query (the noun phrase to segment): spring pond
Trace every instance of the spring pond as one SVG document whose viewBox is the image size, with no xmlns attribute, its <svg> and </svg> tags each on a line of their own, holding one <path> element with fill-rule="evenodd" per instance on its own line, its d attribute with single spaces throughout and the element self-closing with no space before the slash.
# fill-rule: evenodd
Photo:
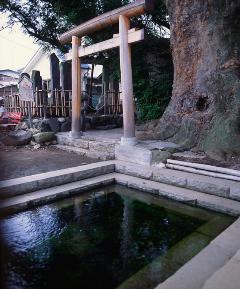
<svg viewBox="0 0 240 289">
<path fill-rule="evenodd" d="M 149 195 L 119 186 L 113 186 L 92 191 L 79 196 L 0 218 L 2 256 L 3 264 L 2 277 L 4 289 L 49 289 L 53 288 L 80 289 L 124 289 L 153 289 L 158 283 L 163 281 L 201 250 L 218 234 L 232 222 L 232 218 L 188 206 Z"/>
</svg>

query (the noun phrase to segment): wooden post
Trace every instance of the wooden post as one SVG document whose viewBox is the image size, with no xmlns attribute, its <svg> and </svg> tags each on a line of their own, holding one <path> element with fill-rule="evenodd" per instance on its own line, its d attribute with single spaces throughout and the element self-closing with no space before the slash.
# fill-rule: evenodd
<svg viewBox="0 0 240 289">
<path fill-rule="evenodd" d="M 72 138 L 78 138 L 82 135 L 81 128 L 81 74 L 80 59 L 78 56 L 78 49 L 81 43 L 81 39 L 75 36 L 72 36 L 72 125 L 71 132 L 70 134 Z"/>
<path fill-rule="evenodd" d="M 132 73 L 131 56 L 131 47 L 128 41 L 128 31 L 130 27 L 130 21 L 126 16 L 120 15 L 119 20 L 119 25 L 120 47 L 120 58 L 121 80 L 122 87 L 123 105 L 123 119 L 124 135 L 121 140 L 121 144 L 130 145 L 135 145 L 137 141 L 136 142 L 135 131 L 134 106 L 133 93 Z"/>
</svg>

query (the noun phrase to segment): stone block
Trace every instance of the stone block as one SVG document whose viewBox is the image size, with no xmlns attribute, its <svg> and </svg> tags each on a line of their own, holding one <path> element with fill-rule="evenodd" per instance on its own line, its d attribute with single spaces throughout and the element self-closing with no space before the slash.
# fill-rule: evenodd
<svg viewBox="0 0 240 289">
<path fill-rule="evenodd" d="M 31 79 L 33 83 L 33 89 L 34 91 L 38 90 L 41 90 L 42 88 L 42 78 L 40 74 L 40 72 L 41 71 L 33 70 L 32 71 Z"/>
<path fill-rule="evenodd" d="M 71 181 L 76 181 L 80 180 L 94 177 L 111 173 L 114 171 L 114 165 L 107 165 L 105 166 L 97 166 L 94 168 L 80 170 L 73 173 L 72 172 L 73 178 L 73 180 Z"/>
<path fill-rule="evenodd" d="M 212 244 L 218 245 L 219 247 L 224 249 L 226 251 L 230 253 L 228 254 L 234 255 L 239 249 L 240 251 L 240 218 L 236 221 L 223 232 L 216 238 L 212 241 Z"/>
<path fill-rule="evenodd" d="M 214 237 L 218 235 L 229 226 L 232 224 L 233 220 L 233 218 L 232 217 L 224 216 L 220 215 L 213 218 L 213 219 L 199 227 L 196 231 L 205 235 L 206 236 Z"/>
<path fill-rule="evenodd" d="M 72 85 L 71 68 L 71 62 L 64 61 L 66 62 L 60 62 L 60 75 L 62 87 L 63 90 L 70 90 L 72 89 Z"/>
<path fill-rule="evenodd" d="M 157 171 L 158 170 L 154 171 L 153 170 L 153 175 L 152 179 L 155 181 L 160 182 L 167 184 L 173 185 L 181 187 L 186 187 L 187 182 L 186 178 L 179 176 L 176 174 L 172 174 L 172 172 L 168 172 L 163 170 Z"/>
<path fill-rule="evenodd" d="M 212 274 L 222 267 L 230 258 L 231 256 L 228 254 L 221 248 L 216 245 L 210 244 L 205 248 L 198 254 L 183 266 L 173 275 L 164 282 L 156 287 L 156 289 L 201 289 L 206 281 L 212 276 Z"/>
<path fill-rule="evenodd" d="M 202 193 L 199 193 L 197 200 L 197 205 L 201 207 L 209 209 L 214 211 L 219 212 L 233 216 L 239 216 L 240 214 L 240 206 L 239 202 L 238 202 L 224 198 L 220 198 L 220 197 Z"/>
<path fill-rule="evenodd" d="M 72 146 L 81 148 L 85 149 L 89 149 L 89 142 L 85 140 L 80 138 L 78 139 L 72 139 L 70 138 L 68 139 L 69 145 L 73 145 Z"/>
<path fill-rule="evenodd" d="M 121 145 L 117 145 L 115 148 L 115 155 L 117 160 L 136 163 L 144 165 L 151 165 L 152 157 L 152 153 L 150 150 L 141 148 L 134 146 Z"/>
<path fill-rule="evenodd" d="M 187 188 L 188 188 L 202 192 L 209 194 L 217 195 L 223 197 L 228 197 L 229 195 L 229 190 L 230 190 L 228 186 L 221 184 L 223 185 L 219 185 L 215 183 L 206 181 L 201 181 L 194 178 L 189 177 L 188 179 L 187 177 Z"/>
<path fill-rule="evenodd" d="M 59 60 L 55 53 L 52 53 L 50 56 L 50 66 L 51 82 L 50 81 L 51 90 L 54 91 L 56 89 L 60 89 L 60 75 Z"/>
<path fill-rule="evenodd" d="M 115 147 L 115 145 L 114 144 L 101 142 L 100 144 L 100 142 L 90 141 L 89 144 L 89 150 L 101 152 L 107 153 L 105 152 L 114 153 Z"/>
<path fill-rule="evenodd" d="M 240 262 L 237 260 L 233 258 L 225 265 L 213 274 L 206 282 L 203 287 L 203 289 L 235 289 L 240 288 Z"/>
<path fill-rule="evenodd" d="M 239 200 L 240 202 L 240 182 L 239 184 L 233 185 L 230 187 L 230 198 L 237 200 Z"/>
<path fill-rule="evenodd" d="M 140 177 L 146 179 L 151 179 L 152 175 L 152 170 L 150 167 L 146 168 L 140 165 L 136 164 L 127 163 L 127 164 L 123 162 L 116 162 L 115 168 L 116 172 L 120 173 L 137 177 Z"/>
</svg>

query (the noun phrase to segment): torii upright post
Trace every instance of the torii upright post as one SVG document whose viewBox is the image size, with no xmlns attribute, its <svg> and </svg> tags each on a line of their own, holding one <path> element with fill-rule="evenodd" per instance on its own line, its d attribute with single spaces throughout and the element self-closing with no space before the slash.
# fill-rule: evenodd
<svg viewBox="0 0 240 289">
<path fill-rule="evenodd" d="M 124 133 L 121 139 L 121 144 L 132 145 L 136 145 L 135 128 L 134 110 L 133 87 L 132 73 L 131 54 L 131 47 L 128 41 L 128 32 L 130 28 L 130 21 L 128 17 L 120 15 L 119 20 L 119 26 L 120 48 L 120 59 L 121 81 L 122 86 L 123 116 L 123 125 Z"/>
<path fill-rule="evenodd" d="M 72 137 L 77 138 L 81 136 L 81 84 L 80 80 L 81 76 L 80 65 L 80 57 L 84 57 L 101 51 L 105 51 L 113 48 L 120 47 L 120 56 L 121 76 L 123 100 L 123 111 L 124 133 L 121 142 L 123 144 L 132 145 L 136 144 L 135 130 L 134 111 L 133 89 L 132 78 L 131 53 L 131 48 L 130 44 L 140 41 L 144 39 L 144 29 L 138 30 L 134 29 L 130 30 L 129 18 L 140 15 L 153 10 L 154 2 L 156 0 L 136 0 L 126 5 L 98 16 L 62 34 L 59 38 L 61 44 L 68 44 L 72 39 L 72 52 L 65 55 L 67 60 L 72 60 L 72 129 L 71 133 Z M 80 38 L 117 23 L 119 21 L 119 35 L 114 35 L 112 39 L 106 40 L 86 47 L 80 46 Z"/>
<path fill-rule="evenodd" d="M 71 132 L 70 134 L 72 138 L 77 138 L 81 137 L 82 134 L 81 129 L 81 74 L 80 59 L 78 55 L 78 49 L 81 43 L 81 39 L 80 38 L 76 36 L 72 36 L 72 125 Z"/>
</svg>

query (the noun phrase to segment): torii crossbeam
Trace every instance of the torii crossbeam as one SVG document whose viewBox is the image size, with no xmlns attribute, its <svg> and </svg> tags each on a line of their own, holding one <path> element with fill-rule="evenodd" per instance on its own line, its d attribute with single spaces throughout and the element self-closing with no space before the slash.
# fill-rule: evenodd
<svg viewBox="0 0 240 289">
<path fill-rule="evenodd" d="M 131 53 L 131 43 L 137 42 L 144 39 L 144 30 L 130 29 L 130 17 L 137 16 L 152 11 L 154 0 L 136 0 L 136 1 L 119 8 L 103 14 L 72 29 L 61 35 L 59 39 L 63 45 L 72 41 L 72 48 L 71 52 L 66 54 L 66 60 L 72 60 L 72 122 L 71 137 L 78 139 L 81 135 L 81 83 L 80 58 L 89 55 L 102 51 L 108 50 L 113 48 L 120 47 L 120 63 L 122 90 L 123 108 L 123 120 L 124 134 L 120 144 L 134 145 L 136 143 L 134 113 L 133 87 L 132 78 Z M 106 27 L 117 23 L 119 21 L 119 34 L 115 34 L 111 39 L 86 47 L 81 46 L 81 37 L 100 30 Z"/>
</svg>

